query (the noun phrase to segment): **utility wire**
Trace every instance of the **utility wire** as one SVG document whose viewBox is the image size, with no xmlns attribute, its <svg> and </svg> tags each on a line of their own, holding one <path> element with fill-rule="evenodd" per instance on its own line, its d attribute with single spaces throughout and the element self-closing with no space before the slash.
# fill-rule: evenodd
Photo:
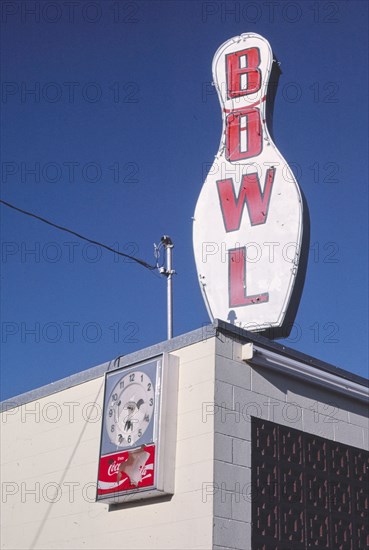
<svg viewBox="0 0 369 550">
<path fill-rule="evenodd" d="M 37 215 L 22 209 L 16 206 L 5 201 L 0 199 L 0 203 L 21 213 L 34 218 L 60 230 L 73 235 L 92 244 L 94 244 L 103 248 L 118 255 L 128 258 L 135 262 L 152 271 L 156 270 L 157 266 L 153 266 L 142 260 L 135 257 L 116 250 L 109 246 L 81 235 L 78 233 L 62 226 L 56 224 L 48 220 Z"/>
</svg>

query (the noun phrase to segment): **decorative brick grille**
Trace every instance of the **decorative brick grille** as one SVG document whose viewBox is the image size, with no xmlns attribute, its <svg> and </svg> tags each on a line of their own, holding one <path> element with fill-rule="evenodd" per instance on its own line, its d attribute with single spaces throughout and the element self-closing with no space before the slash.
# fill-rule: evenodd
<svg viewBox="0 0 369 550">
<path fill-rule="evenodd" d="M 253 417 L 252 422 L 252 550 L 303 550 L 307 549 L 356 550 L 369 550 L 369 452 L 357 448 L 332 441 L 291 428 Z"/>
</svg>

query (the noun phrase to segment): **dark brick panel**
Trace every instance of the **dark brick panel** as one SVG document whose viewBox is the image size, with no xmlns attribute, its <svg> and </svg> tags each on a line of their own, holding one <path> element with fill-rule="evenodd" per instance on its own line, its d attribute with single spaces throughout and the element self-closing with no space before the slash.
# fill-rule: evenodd
<svg viewBox="0 0 369 550">
<path fill-rule="evenodd" d="M 350 446 L 335 442 L 291 428 L 253 417 L 252 422 L 252 550 L 306 550 L 312 548 L 316 550 L 369 550 L 369 452 Z"/>
</svg>

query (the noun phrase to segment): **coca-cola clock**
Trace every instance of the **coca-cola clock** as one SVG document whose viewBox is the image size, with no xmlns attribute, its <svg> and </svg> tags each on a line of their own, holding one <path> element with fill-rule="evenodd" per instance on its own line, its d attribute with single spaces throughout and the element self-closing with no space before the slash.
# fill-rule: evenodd
<svg viewBox="0 0 369 550">
<path fill-rule="evenodd" d="M 164 354 L 159 357 L 106 373 L 97 490 L 97 500 L 109 503 L 117 503 L 163 495 L 174 494 L 174 479 L 176 432 L 178 369 L 176 358 L 168 354 Z"/>
</svg>

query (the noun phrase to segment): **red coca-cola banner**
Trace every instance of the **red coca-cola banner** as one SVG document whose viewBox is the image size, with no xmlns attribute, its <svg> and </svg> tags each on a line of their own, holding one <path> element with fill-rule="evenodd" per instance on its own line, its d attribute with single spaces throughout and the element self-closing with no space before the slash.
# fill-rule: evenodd
<svg viewBox="0 0 369 550">
<path fill-rule="evenodd" d="M 155 445 L 147 445 L 132 450 L 119 452 L 101 457 L 100 459 L 98 479 L 98 495 L 106 495 L 119 492 L 130 491 L 139 488 L 154 486 L 155 462 Z"/>
</svg>

